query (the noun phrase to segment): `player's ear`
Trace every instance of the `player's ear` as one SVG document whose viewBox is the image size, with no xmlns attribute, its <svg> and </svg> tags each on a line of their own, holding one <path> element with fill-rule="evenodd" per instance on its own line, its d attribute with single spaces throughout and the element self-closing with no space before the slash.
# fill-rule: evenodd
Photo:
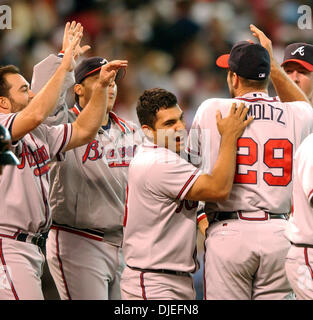
<svg viewBox="0 0 313 320">
<path fill-rule="evenodd" d="M 78 95 L 79 97 L 83 95 L 84 91 L 83 93 L 84 89 L 83 86 L 80 84 L 75 84 L 74 87 L 74 93 Z"/>
<path fill-rule="evenodd" d="M 232 84 L 235 89 L 237 89 L 239 85 L 239 77 L 234 71 L 232 74 L 232 79 L 231 77 Z"/>
<path fill-rule="evenodd" d="M 154 135 L 153 134 L 152 128 L 151 128 L 147 125 L 142 125 L 142 130 L 147 137 L 151 139 L 153 139 Z"/>
<path fill-rule="evenodd" d="M 1 96 L 0 99 L 0 109 L 5 113 L 10 112 L 11 108 L 11 103 L 9 99 L 7 97 Z"/>
</svg>

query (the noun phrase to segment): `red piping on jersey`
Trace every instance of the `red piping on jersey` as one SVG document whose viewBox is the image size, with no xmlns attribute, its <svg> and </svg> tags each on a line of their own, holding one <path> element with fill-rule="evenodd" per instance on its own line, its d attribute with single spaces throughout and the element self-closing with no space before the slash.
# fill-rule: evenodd
<svg viewBox="0 0 313 320">
<path fill-rule="evenodd" d="M 206 218 L 206 214 L 204 213 L 200 215 L 197 217 L 197 219 L 198 223 L 204 219 Z"/>
<path fill-rule="evenodd" d="M 189 184 L 193 179 L 199 170 L 198 168 L 196 171 L 195 169 L 195 171 L 188 180 L 183 187 L 176 198 L 176 200 L 179 200 L 182 194 Z"/>
<path fill-rule="evenodd" d="M 19 298 L 17 294 L 12 281 L 9 273 L 6 266 L 7 266 L 5 261 L 2 246 L 2 239 L 0 239 L 0 258 L 3 266 L 3 270 L 5 273 L 7 279 L 10 284 L 11 289 L 13 294 L 15 298 L 15 300 L 19 300 Z"/>
<path fill-rule="evenodd" d="M 308 196 L 308 198 L 310 198 L 313 192 L 313 189 L 312 189 Z"/>
<path fill-rule="evenodd" d="M 144 282 L 144 272 L 141 272 L 140 277 L 140 283 L 142 290 L 142 296 L 144 300 L 147 300 L 145 289 Z"/>
<path fill-rule="evenodd" d="M 306 248 L 308 247 L 304 248 L 304 254 L 305 262 L 307 266 L 309 269 L 311 276 L 312 280 L 313 278 L 313 271 L 311 266 L 310 265 L 308 257 L 308 248 Z"/>
<path fill-rule="evenodd" d="M 126 133 L 126 129 L 130 130 L 128 131 L 134 132 L 135 130 L 124 120 L 119 117 L 113 112 L 109 112 L 109 117 L 114 120 L 114 121 L 119 127 L 123 133 Z M 81 111 L 80 111 L 79 107 L 75 104 L 73 108 L 71 110 L 78 116 Z"/>
<path fill-rule="evenodd" d="M 64 133 L 63 140 L 59 149 L 57 153 L 57 155 L 60 153 L 64 146 L 67 140 L 68 132 L 68 125 L 66 124 L 64 124 Z"/>
<path fill-rule="evenodd" d="M 59 248 L 59 243 L 58 238 L 59 234 L 59 230 L 56 230 L 56 245 L 57 257 L 59 264 L 59 266 L 61 273 L 62 278 L 66 292 L 68 299 L 68 300 L 72 300 L 69 292 L 67 283 L 66 281 L 64 272 L 62 262 L 60 257 Z"/>
<path fill-rule="evenodd" d="M 11 115 L 7 120 L 5 124 L 5 126 L 6 128 L 8 124 L 12 117 L 14 117 L 18 114 L 15 113 Z"/>
<path fill-rule="evenodd" d="M 127 220 L 128 208 L 128 194 L 129 192 L 128 185 L 127 183 L 126 191 L 126 195 L 125 206 L 125 210 L 124 217 L 123 226 L 126 227 Z"/>
<path fill-rule="evenodd" d="M 93 240 L 102 241 L 103 239 L 103 238 L 99 236 L 100 237 L 95 236 L 83 231 L 74 230 L 72 229 L 60 226 L 56 226 L 52 225 L 51 228 L 58 231 L 59 230 L 67 232 L 88 238 Z"/>
<path fill-rule="evenodd" d="M 271 99 L 257 98 L 236 98 L 234 99 L 242 100 L 248 102 L 255 102 L 259 101 L 272 102 L 278 102 L 278 101 L 275 97 Z"/>
</svg>

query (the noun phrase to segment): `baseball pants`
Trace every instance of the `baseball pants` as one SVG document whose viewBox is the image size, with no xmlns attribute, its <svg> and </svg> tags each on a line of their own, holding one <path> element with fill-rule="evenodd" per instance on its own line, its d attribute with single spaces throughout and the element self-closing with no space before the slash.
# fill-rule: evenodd
<svg viewBox="0 0 313 320">
<path fill-rule="evenodd" d="M 46 256 L 50 272 L 54 280 L 61 299 L 64 300 L 118 300 L 121 298 L 119 282 L 124 265 L 121 248 L 99 241 L 65 231 L 51 229 L 49 233 L 47 244 L 47 252 Z"/>
<path fill-rule="evenodd" d="M 289 241 L 285 238 L 284 233 L 287 221 L 283 219 L 275 219 L 263 221 L 249 221 L 238 219 L 226 220 L 213 223 L 207 230 L 207 236 L 205 242 L 205 259 L 204 263 L 205 267 L 205 286 L 204 291 L 205 299 L 210 300 L 272 300 L 293 299 L 293 293 L 290 285 L 287 279 L 284 266 L 285 258 L 290 247 Z"/>
<path fill-rule="evenodd" d="M 43 300 L 44 298 L 42 291 L 41 278 L 43 271 L 43 266 L 45 259 L 41 249 L 36 245 L 7 238 L 0 238 L 0 300 Z"/>
<path fill-rule="evenodd" d="M 133 270 L 126 266 L 122 275 L 121 282 L 121 292 L 123 300 L 195 300 L 196 296 L 193 284 L 193 278 L 190 276 L 182 276 L 169 274 L 149 272 L 144 272 Z"/>
<path fill-rule="evenodd" d="M 285 263 L 285 268 L 288 279 L 291 285 L 298 300 L 313 300 L 313 248 L 303 247 L 297 247 L 292 245 L 287 255 Z"/>
</svg>

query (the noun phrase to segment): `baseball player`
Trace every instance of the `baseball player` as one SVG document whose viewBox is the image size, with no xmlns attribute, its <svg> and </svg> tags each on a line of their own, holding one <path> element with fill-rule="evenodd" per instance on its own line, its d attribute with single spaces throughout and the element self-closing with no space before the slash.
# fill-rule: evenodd
<svg viewBox="0 0 313 320">
<path fill-rule="evenodd" d="M 313 101 L 313 45 L 308 44 L 304 43 L 295 43 L 288 45 L 285 49 L 284 57 L 282 65 L 285 71 L 289 76 L 303 91 L 307 95 L 312 105 Z"/>
<path fill-rule="evenodd" d="M 310 134 L 302 143 L 295 154 L 294 165 L 293 202 L 293 209 L 286 230 L 286 235 L 291 243 L 291 247 L 287 255 L 285 266 L 288 279 L 296 295 L 296 299 L 313 299 L 313 259 L 312 254 L 313 242 L 312 238 L 313 222 L 313 155 L 312 151 L 313 145 L 313 134 Z"/>
<path fill-rule="evenodd" d="M 18 165 L 20 164 L 17 158 L 14 154 L 10 149 L 11 145 L 11 139 L 9 131 L 4 127 L 0 124 L 0 176 L 2 173 L 2 166 L 7 165 Z"/>
<path fill-rule="evenodd" d="M 53 222 L 47 242 L 47 261 L 61 299 L 97 300 L 102 299 L 120 299 L 120 278 L 124 265 L 121 248 L 123 232 L 123 220 L 128 168 L 130 162 L 138 145 L 142 143 L 142 135 L 133 123 L 129 123 L 118 117 L 112 110 L 117 94 L 117 86 L 114 80 L 109 86 L 108 95 L 108 108 L 97 135 L 91 142 L 67 152 L 65 161 L 53 164 L 51 170 L 51 185 L 50 200 Z M 48 120 L 56 123 L 65 118 L 71 123 L 75 121 L 90 101 L 90 94 L 94 85 L 98 80 L 101 67 L 107 64 L 107 60 L 101 57 L 92 57 L 83 60 L 75 69 L 75 82 L 74 89 L 76 103 L 72 109 L 66 110 L 66 106 L 59 106 L 55 117 Z M 35 66 L 32 87 L 36 93 L 43 85 L 61 62 L 63 58 L 51 55 L 46 59 Z"/>
<path fill-rule="evenodd" d="M 121 281 L 121 291 L 123 299 L 166 300 L 195 299 L 195 293 L 191 273 L 197 271 L 196 250 L 196 212 L 199 200 L 208 200 L 215 201 L 227 198 L 232 185 L 235 168 L 235 161 L 236 141 L 253 118 L 245 119 L 247 111 L 242 104 L 237 108 L 234 103 L 227 118 L 222 119 L 219 112 L 216 117 L 217 125 L 222 136 L 219 156 L 211 175 L 204 174 L 194 166 L 179 156 L 184 147 L 184 136 L 185 124 L 182 111 L 177 103 L 176 97 L 171 93 L 162 89 L 145 90 L 137 102 L 137 114 L 146 138 L 138 150 L 130 165 L 125 210 L 123 249 L 126 264 Z"/>
<path fill-rule="evenodd" d="M 60 159 L 63 152 L 86 143 L 92 139 L 100 126 L 106 107 L 107 87 L 114 78 L 118 69 L 127 65 L 127 61 L 116 61 L 101 68 L 101 75 L 92 92 L 92 106 L 89 105 L 74 123 L 55 126 L 47 126 L 41 123 L 52 111 L 59 97 L 66 74 L 73 69 L 75 65 L 73 57 L 76 48 L 82 37 L 82 32 L 78 31 L 72 38 L 65 50 L 62 62 L 44 88 L 35 97 L 26 81 L 14 66 L 8 66 L 0 68 L 0 84 L 1 88 L 0 107 L 0 124 L 4 125 L 10 132 L 13 143 L 13 151 L 20 161 L 20 166 L 5 166 L 0 181 L 0 201 L 1 205 L 0 224 L 0 250 L 1 282 L 0 299 L 43 299 L 40 280 L 44 259 L 41 249 L 44 245 L 46 234 L 51 224 L 50 208 L 48 202 L 50 159 L 55 157 Z"/>
<path fill-rule="evenodd" d="M 229 111 L 229 103 L 243 101 L 249 109 L 248 115 L 252 115 L 256 118 L 237 142 L 237 164 L 233 187 L 228 201 L 206 202 L 205 209 L 210 224 L 205 242 L 205 299 L 286 299 L 292 297 L 292 291 L 284 271 L 284 260 L 290 245 L 284 236 L 289 211 L 292 186 L 292 158 L 301 141 L 313 130 L 313 110 L 307 102 L 298 102 L 282 103 L 276 98 L 268 97 L 267 90 L 271 64 L 269 52 L 261 45 L 243 41 L 235 44 L 229 55 L 223 55 L 217 59 L 217 65 L 228 70 L 227 81 L 232 99 L 209 99 L 203 102 L 197 111 L 189 136 L 189 151 L 192 158 L 199 163 L 202 170 L 210 173 L 218 154 L 219 135 L 212 116 L 218 108 L 224 116 Z M 286 86 L 295 84 L 285 76 Z"/>
</svg>

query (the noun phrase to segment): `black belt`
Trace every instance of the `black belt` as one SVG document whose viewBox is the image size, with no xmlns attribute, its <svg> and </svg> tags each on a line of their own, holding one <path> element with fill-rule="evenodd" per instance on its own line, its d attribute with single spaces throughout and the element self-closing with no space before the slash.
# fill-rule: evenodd
<svg viewBox="0 0 313 320">
<path fill-rule="evenodd" d="M 311 248 L 313 248 L 313 245 L 308 244 L 304 244 L 300 243 L 301 244 L 296 243 L 298 244 L 291 242 L 290 241 L 291 245 L 292 245 L 296 247 Z"/>
<path fill-rule="evenodd" d="M 36 245 L 42 249 L 44 249 L 46 244 L 46 240 L 48 236 L 48 231 L 47 233 L 43 233 L 36 236 L 33 236 L 29 234 L 25 233 L 18 233 L 17 235 L 11 236 L 3 234 L 2 233 L 0 237 L 10 238 L 11 239 L 23 242 L 30 243 Z"/>
<path fill-rule="evenodd" d="M 145 269 L 134 267 L 130 267 L 132 266 L 126 265 L 131 269 L 137 271 L 143 272 L 158 273 L 168 274 L 182 276 L 190 276 L 190 273 L 187 272 L 177 271 L 162 269 Z"/>
<path fill-rule="evenodd" d="M 286 214 L 278 214 L 267 212 L 263 212 L 265 213 L 264 217 L 244 217 L 240 211 L 235 211 L 231 212 L 216 212 L 208 216 L 210 217 L 209 222 L 215 222 L 232 219 L 237 219 L 249 221 L 265 221 L 271 219 L 283 219 L 288 220 L 288 215 Z"/>
</svg>

